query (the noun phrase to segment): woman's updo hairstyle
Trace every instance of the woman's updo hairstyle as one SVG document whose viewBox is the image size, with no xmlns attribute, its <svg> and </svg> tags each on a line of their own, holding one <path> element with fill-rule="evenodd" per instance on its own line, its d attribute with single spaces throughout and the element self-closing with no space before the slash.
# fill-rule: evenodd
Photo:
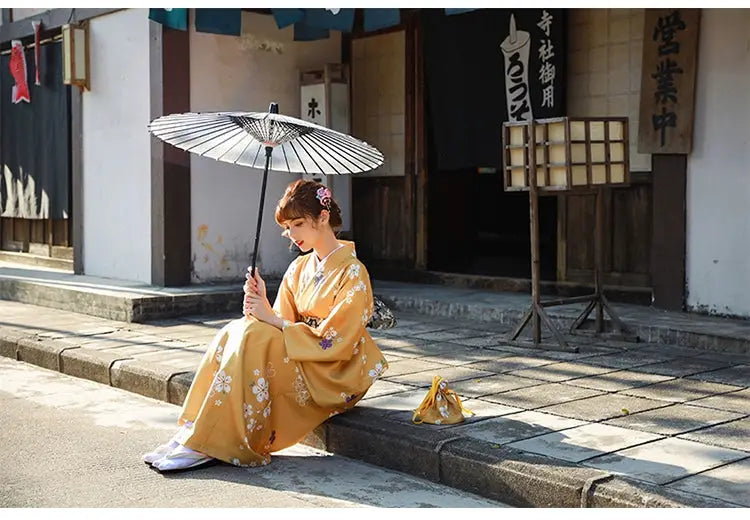
<svg viewBox="0 0 750 520">
<path fill-rule="evenodd" d="M 308 217 L 314 220 L 320 216 L 321 211 L 325 209 L 329 210 L 329 224 L 334 231 L 338 230 L 342 225 L 341 210 L 332 196 L 319 198 L 318 194 L 319 190 L 328 190 L 323 184 L 310 180 L 299 180 L 288 185 L 284 194 L 277 204 L 275 215 L 276 222 L 281 226 L 284 222 L 299 218 L 304 218 Z"/>
</svg>

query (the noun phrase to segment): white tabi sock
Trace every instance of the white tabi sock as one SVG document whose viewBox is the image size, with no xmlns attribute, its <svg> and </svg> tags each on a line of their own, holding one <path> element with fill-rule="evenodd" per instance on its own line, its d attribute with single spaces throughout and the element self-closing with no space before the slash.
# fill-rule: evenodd
<svg viewBox="0 0 750 520">
<path fill-rule="evenodd" d="M 210 461 L 212 457 L 196 451 L 182 445 L 177 445 L 169 454 L 153 463 L 153 466 L 160 471 L 171 471 L 188 468 L 194 466 Z"/>
<path fill-rule="evenodd" d="M 189 421 L 180 427 L 178 431 L 169 442 L 161 445 L 152 451 L 143 455 L 142 460 L 147 463 L 152 464 L 170 453 L 181 444 L 176 441 L 177 436 L 185 430 L 191 427 L 193 423 Z"/>
</svg>

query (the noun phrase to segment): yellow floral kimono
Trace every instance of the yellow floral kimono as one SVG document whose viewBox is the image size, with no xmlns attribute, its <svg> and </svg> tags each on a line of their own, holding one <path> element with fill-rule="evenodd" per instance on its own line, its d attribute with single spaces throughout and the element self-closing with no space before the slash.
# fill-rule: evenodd
<svg viewBox="0 0 750 520">
<path fill-rule="evenodd" d="M 268 465 L 271 453 L 296 444 L 323 421 L 354 406 L 388 367 L 386 360 L 365 328 L 374 307 L 369 276 L 363 264 L 356 258 L 353 243 L 340 241 L 343 245 L 320 263 L 314 253 L 299 257 L 291 263 L 282 280 L 273 310 L 282 318 L 291 322 L 282 330 L 260 321 L 243 317 L 227 324 L 215 336 L 201 362 L 185 401 L 179 423 L 186 426 L 177 437 L 177 441 L 194 450 L 239 466 Z"/>
</svg>

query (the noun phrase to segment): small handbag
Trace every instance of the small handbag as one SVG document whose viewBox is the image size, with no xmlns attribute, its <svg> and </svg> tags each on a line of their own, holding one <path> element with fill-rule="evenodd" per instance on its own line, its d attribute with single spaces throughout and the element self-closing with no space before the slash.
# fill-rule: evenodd
<svg viewBox="0 0 750 520">
<path fill-rule="evenodd" d="M 392 312 L 388 307 L 381 299 L 374 295 L 373 296 L 373 313 L 366 327 L 372 329 L 389 329 L 395 327 L 398 322 Z"/>
<path fill-rule="evenodd" d="M 420 424 L 425 423 L 438 425 L 443 424 L 454 424 L 464 422 L 464 418 L 463 411 L 474 416 L 474 412 L 464 408 L 458 395 L 453 390 L 449 388 L 447 382 L 441 376 L 434 376 L 431 387 L 421 404 L 414 412 L 412 420 L 413 424 Z"/>
</svg>

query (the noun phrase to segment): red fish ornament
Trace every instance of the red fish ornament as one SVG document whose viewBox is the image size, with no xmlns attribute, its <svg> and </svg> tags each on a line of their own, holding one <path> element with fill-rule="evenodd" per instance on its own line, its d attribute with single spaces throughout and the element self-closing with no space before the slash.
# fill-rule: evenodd
<svg viewBox="0 0 750 520">
<path fill-rule="evenodd" d="M 22 101 L 30 102 L 30 96 L 29 87 L 27 79 L 27 72 L 25 54 L 21 41 L 17 40 L 12 40 L 11 56 L 9 66 L 11 74 L 15 81 L 15 84 L 12 88 L 12 102 L 16 104 Z"/>
</svg>

